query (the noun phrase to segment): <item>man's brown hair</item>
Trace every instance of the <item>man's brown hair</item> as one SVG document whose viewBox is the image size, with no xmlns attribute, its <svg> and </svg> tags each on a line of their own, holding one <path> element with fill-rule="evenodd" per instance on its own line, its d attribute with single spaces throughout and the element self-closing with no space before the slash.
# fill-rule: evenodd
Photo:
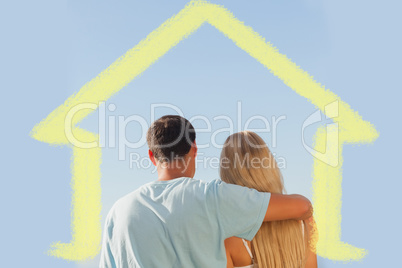
<svg viewBox="0 0 402 268">
<path fill-rule="evenodd" d="M 175 159 L 185 156 L 190 150 L 193 143 L 194 143 L 196 134 L 193 126 L 188 120 L 180 116 L 174 115 L 166 115 L 153 122 L 147 132 L 147 143 L 155 158 L 161 162 L 169 162 Z"/>
</svg>

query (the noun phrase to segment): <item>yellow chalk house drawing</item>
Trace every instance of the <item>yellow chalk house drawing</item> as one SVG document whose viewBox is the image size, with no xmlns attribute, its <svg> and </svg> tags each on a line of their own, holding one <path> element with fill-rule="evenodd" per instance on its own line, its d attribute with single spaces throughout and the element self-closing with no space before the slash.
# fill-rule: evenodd
<svg viewBox="0 0 402 268">
<path fill-rule="evenodd" d="M 83 260 L 94 257 L 99 253 L 101 241 L 101 192 L 100 179 L 101 149 L 98 143 L 98 135 L 75 126 L 97 108 L 99 103 L 108 99 L 119 91 L 177 44 L 199 28 L 205 21 L 213 26 L 259 62 L 294 91 L 309 101 L 337 124 L 330 128 L 318 127 L 314 142 L 314 149 L 317 153 L 313 166 L 313 202 L 319 237 L 316 254 L 325 258 L 342 261 L 359 260 L 367 254 L 367 250 L 353 246 L 341 240 L 342 152 L 343 145 L 349 143 L 372 143 L 379 135 L 371 123 L 363 120 L 361 116 L 335 94 L 314 80 L 308 73 L 304 71 L 252 29 L 239 20 L 229 11 L 222 6 L 199 0 L 192 0 L 181 11 L 166 21 L 135 46 L 86 84 L 33 128 L 30 134 L 34 139 L 54 145 L 69 145 L 73 150 L 71 167 L 72 175 L 72 212 L 71 217 L 72 239 L 70 243 L 54 242 L 47 254 L 69 260 Z M 72 125 L 71 132 L 82 146 L 73 145 L 67 137 L 67 122 Z M 329 165 L 335 159 L 339 160 L 337 165 Z M 72 117 L 71 109 L 77 109 Z M 337 105 L 328 105 L 335 102 Z M 338 134 L 332 135 L 335 130 Z"/>
</svg>

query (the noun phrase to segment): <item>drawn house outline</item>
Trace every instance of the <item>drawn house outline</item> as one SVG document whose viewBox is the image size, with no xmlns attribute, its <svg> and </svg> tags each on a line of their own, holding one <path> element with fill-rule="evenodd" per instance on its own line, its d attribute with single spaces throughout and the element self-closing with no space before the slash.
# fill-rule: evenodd
<svg viewBox="0 0 402 268">
<path fill-rule="evenodd" d="M 302 70 L 263 38 L 250 27 L 246 26 L 222 6 L 199 0 L 192 0 L 181 11 L 166 21 L 150 34 L 85 85 L 34 127 L 29 135 L 35 139 L 54 145 L 71 145 L 66 134 L 66 118 L 71 110 L 81 107 L 71 119 L 73 136 L 82 142 L 89 144 L 98 141 L 98 134 L 87 131 L 76 126 L 79 122 L 96 109 L 97 105 L 118 92 L 177 44 L 194 32 L 205 22 L 213 26 L 259 62 L 294 91 L 308 100 L 340 126 L 332 130 L 338 133 L 337 139 L 327 144 L 327 130 L 321 127 L 317 130 L 315 140 L 315 150 L 320 151 L 325 147 L 329 158 L 340 157 L 340 164 L 334 167 L 327 164 L 325 159 L 314 158 L 313 199 L 314 209 L 320 237 L 317 247 L 317 252 L 320 256 L 334 260 L 357 260 L 365 257 L 366 251 L 341 241 L 340 237 L 342 180 L 342 148 L 345 143 L 372 143 L 379 135 L 371 123 L 363 120 L 359 114 L 332 92 L 317 82 L 306 72 Z M 101 147 L 81 148 L 71 146 L 73 151 L 72 164 L 72 186 L 73 190 L 72 203 L 72 241 L 68 243 L 54 243 L 49 251 L 50 255 L 70 260 L 82 260 L 93 257 L 99 253 L 101 238 L 101 225 L 100 221 L 101 203 L 100 173 Z M 327 105 L 336 102 L 336 107 Z M 334 112 L 337 116 L 333 117 Z"/>
</svg>

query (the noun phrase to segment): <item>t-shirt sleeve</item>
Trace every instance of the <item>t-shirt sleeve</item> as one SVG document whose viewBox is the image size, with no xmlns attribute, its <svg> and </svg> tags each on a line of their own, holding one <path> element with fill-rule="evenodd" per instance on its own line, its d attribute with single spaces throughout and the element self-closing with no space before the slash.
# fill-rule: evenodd
<svg viewBox="0 0 402 268">
<path fill-rule="evenodd" d="M 102 245 L 100 259 L 99 268 L 116 268 L 116 265 L 114 257 L 112 252 L 111 245 L 110 241 L 111 242 L 113 230 L 113 222 L 111 218 L 110 212 L 106 219 L 104 230 Z"/>
<path fill-rule="evenodd" d="M 259 229 L 262 223 L 266 213 L 271 195 L 269 192 L 258 192 L 257 190 L 237 185 L 229 184 L 219 180 L 211 181 L 211 187 L 212 195 L 214 199 L 215 211 L 217 214 L 218 221 L 223 232 L 224 238 L 235 236 L 251 241 Z"/>
</svg>

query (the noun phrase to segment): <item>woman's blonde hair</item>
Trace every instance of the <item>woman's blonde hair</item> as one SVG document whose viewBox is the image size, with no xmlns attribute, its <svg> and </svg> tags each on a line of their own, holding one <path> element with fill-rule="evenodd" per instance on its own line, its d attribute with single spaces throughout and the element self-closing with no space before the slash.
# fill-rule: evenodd
<svg viewBox="0 0 402 268">
<path fill-rule="evenodd" d="M 261 192 L 281 193 L 285 192 L 282 176 L 275 160 L 268 147 L 261 137 L 254 132 L 244 131 L 229 136 L 225 142 L 221 155 L 220 164 L 220 177 L 225 182 L 253 188 Z M 254 257 L 259 268 L 291 268 L 304 267 L 306 258 L 307 240 L 303 235 L 307 233 L 300 221 L 294 220 L 286 220 L 282 221 L 264 222 L 254 238 L 251 242 Z"/>
</svg>

